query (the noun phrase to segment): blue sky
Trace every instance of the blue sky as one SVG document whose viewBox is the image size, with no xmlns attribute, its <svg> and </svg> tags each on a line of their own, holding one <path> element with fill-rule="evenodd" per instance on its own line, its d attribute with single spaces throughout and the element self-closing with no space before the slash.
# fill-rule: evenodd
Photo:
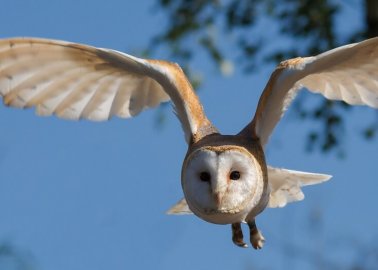
<svg viewBox="0 0 378 270">
<path fill-rule="evenodd" d="M 304 123 L 298 120 L 294 110 L 290 110 L 273 135 L 267 151 L 267 160 L 271 165 L 299 170 L 328 173 L 335 177 L 326 184 L 305 188 L 306 199 L 282 209 L 268 209 L 258 217 L 257 222 L 267 240 L 264 250 L 240 249 L 231 244 L 230 227 L 206 223 L 193 216 L 168 216 L 163 213 L 182 196 L 180 181 L 181 163 L 186 151 L 183 133 L 175 116 L 167 110 L 167 121 L 163 128 L 156 128 L 156 111 L 146 111 L 136 118 L 128 120 L 114 119 L 107 123 L 76 122 L 64 121 L 54 117 L 38 118 L 32 110 L 23 111 L 1 107 L 0 111 L 0 242 L 9 242 L 23 252 L 31 254 L 35 268 L 43 270 L 124 269 L 313 269 L 314 264 L 306 259 L 306 251 L 312 251 L 318 256 L 343 264 L 353 260 L 361 247 L 374 245 L 377 240 L 378 217 L 376 213 L 377 197 L 377 140 L 370 142 L 363 141 L 358 131 L 373 119 L 367 119 L 366 108 L 357 108 L 350 113 L 345 138 L 347 157 L 341 161 L 333 155 L 309 154 L 304 150 L 306 133 L 313 123 Z M 149 39 L 164 27 L 165 19 L 162 13 L 156 12 L 153 1 L 81 1 L 13 0 L 4 2 L 0 11 L 0 37 L 32 36 L 67 40 L 134 53 L 147 45 Z M 204 59 L 197 59 L 194 66 L 204 71 L 206 78 L 203 89 L 199 94 L 208 116 L 223 133 L 232 134 L 243 128 L 252 117 L 260 94 L 273 67 L 264 68 L 247 77 L 237 73 L 233 76 L 224 78 Z M 299 247 L 296 259 L 292 259 L 290 245 Z M 347 14 L 360 18 L 359 12 L 350 7 Z M 319 225 L 310 218 L 319 214 L 322 220 Z M 311 95 L 311 102 L 317 102 L 320 97 Z"/>
</svg>

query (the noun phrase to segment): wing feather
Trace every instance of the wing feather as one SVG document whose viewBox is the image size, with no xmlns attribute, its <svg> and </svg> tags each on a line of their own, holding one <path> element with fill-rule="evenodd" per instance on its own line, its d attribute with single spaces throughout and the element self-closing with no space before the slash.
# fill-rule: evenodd
<svg viewBox="0 0 378 270">
<path fill-rule="evenodd" d="M 179 215 L 192 214 L 194 213 L 190 210 L 188 205 L 185 199 L 186 198 L 182 198 L 182 199 L 169 209 L 166 213 L 170 215 Z"/>
<path fill-rule="evenodd" d="M 341 100 L 352 105 L 366 105 L 374 108 L 378 108 L 378 38 L 373 38 L 359 43 L 346 45 L 329 51 L 314 57 L 298 58 L 285 61 L 279 64 L 275 71 L 272 74 L 260 98 L 256 113 L 253 119 L 241 132 L 241 134 L 258 137 L 263 145 L 267 143 L 269 136 L 296 94 L 300 89 L 305 88 L 312 92 L 321 94 L 328 99 L 335 100 Z"/>
<path fill-rule="evenodd" d="M 296 201 L 304 200 L 304 195 L 301 189 L 302 186 L 312 185 L 321 183 L 327 181 L 332 177 L 329 175 L 321 174 L 304 172 L 284 169 L 279 168 L 275 168 L 268 166 L 268 178 L 270 190 L 270 197 L 268 207 L 274 208 L 277 207 L 284 207 L 288 203 Z"/>
<path fill-rule="evenodd" d="M 83 109 L 81 113 L 81 118 L 88 119 L 94 121 L 101 121 L 108 120 L 110 117 L 109 113 L 111 108 L 110 107 L 117 92 L 120 82 L 121 78 L 114 78 L 106 80 L 104 83 L 99 84 L 95 91 Z"/>
<path fill-rule="evenodd" d="M 75 120 L 80 119 L 83 111 L 85 107 L 96 93 L 96 86 L 102 85 L 104 79 L 111 81 L 112 78 L 109 73 L 100 74 L 95 73 L 91 75 L 86 76 L 86 80 L 82 81 L 75 86 L 75 89 L 71 89 L 68 94 L 58 105 L 55 110 L 55 114 L 60 117 L 66 119 L 71 119 Z"/>
<path fill-rule="evenodd" d="M 157 106 L 162 102 L 172 100 L 176 112 L 184 130 L 185 136 L 189 143 L 216 131 L 205 115 L 199 100 L 181 69 L 178 65 L 163 61 L 141 59 L 117 51 L 61 41 L 32 38 L 13 38 L 0 40 L 0 92 L 5 105 L 21 108 L 36 106 L 37 115 L 49 115 L 54 114 L 61 118 L 77 120 L 81 118 L 98 121 L 107 120 L 113 116 L 126 118 L 135 116 L 145 109 Z"/>
</svg>

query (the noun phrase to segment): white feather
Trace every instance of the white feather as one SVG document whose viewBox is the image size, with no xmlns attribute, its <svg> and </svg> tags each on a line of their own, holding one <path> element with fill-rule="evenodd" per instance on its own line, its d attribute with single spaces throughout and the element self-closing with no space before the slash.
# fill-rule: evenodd
<svg viewBox="0 0 378 270">
<path fill-rule="evenodd" d="M 312 185 L 321 183 L 327 181 L 332 177 L 330 175 L 313 173 L 304 172 L 284 169 L 279 168 L 275 168 L 268 166 L 268 178 L 270 190 L 270 196 L 268 206 L 272 208 L 277 207 L 284 207 L 288 203 L 296 201 L 304 200 L 304 195 L 301 189 L 302 186 Z"/>
<path fill-rule="evenodd" d="M 188 205 L 185 199 L 186 198 L 182 198 L 181 200 L 169 209 L 166 213 L 170 215 L 181 215 L 188 214 L 192 214 L 194 213 L 190 210 Z"/>
</svg>

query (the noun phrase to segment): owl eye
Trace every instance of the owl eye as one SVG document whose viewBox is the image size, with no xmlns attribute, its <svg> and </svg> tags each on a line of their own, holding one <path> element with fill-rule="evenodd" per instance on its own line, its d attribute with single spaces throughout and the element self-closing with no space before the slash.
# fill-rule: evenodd
<svg viewBox="0 0 378 270">
<path fill-rule="evenodd" d="M 240 177 L 240 172 L 238 171 L 232 171 L 230 174 L 230 179 L 233 180 L 238 180 Z"/>
<path fill-rule="evenodd" d="M 199 178 L 200 176 L 201 181 L 206 182 L 210 182 L 211 178 L 211 176 L 208 172 L 204 171 L 200 173 Z"/>
</svg>

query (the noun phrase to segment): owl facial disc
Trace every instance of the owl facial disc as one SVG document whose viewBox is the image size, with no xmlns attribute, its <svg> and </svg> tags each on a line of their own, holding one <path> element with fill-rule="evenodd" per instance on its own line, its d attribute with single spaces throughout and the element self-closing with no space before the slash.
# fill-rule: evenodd
<svg viewBox="0 0 378 270">
<path fill-rule="evenodd" d="M 251 210 L 260 200 L 263 187 L 263 182 L 258 164 L 252 154 L 242 147 L 236 146 L 221 146 L 215 147 L 207 146 L 196 150 L 192 153 L 188 155 L 184 163 L 182 174 L 182 184 L 186 200 L 191 211 L 201 218 L 209 222 L 220 224 L 226 224 L 243 221 Z"/>
</svg>

